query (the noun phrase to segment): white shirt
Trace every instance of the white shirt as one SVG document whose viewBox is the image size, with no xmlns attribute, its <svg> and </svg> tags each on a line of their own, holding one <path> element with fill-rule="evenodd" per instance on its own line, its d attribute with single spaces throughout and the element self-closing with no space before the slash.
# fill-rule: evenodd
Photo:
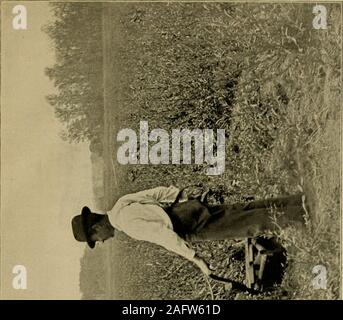
<svg viewBox="0 0 343 320">
<path fill-rule="evenodd" d="M 173 226 L 168 214 L 162 209 L 167 205 L 174 202 L 180 191 L 178 188 L 171 186 L 169 187 L 159 187 L 123 196 L 118 200 L 114 206 L 108 213 L 109 220 L 113 227 L 125 233 L 134 239 L 148 241 L 160 245 L 168 250 L 180 255 L 193 262 L 195 251 L 189 247 L 187 243 L 173 231 Z"/>
</svg>

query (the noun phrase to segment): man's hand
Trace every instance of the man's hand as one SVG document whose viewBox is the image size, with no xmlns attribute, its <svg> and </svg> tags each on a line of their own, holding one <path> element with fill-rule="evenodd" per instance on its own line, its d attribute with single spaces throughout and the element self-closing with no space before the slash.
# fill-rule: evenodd
<svg viewBox="0 0 343 320">
<path fill-rule="evenodd" d="M 194 260 L 194 262 L 200 269 L 205 275 L 209 276 L 212 272 L 208 267 L 205 261 L 202 259 L 196 256 L 195 255 L 193 262 Z"/>
<path fill-rule="evenodd" d="M 197 185 L 191 185 L 182 189 L 181 194 L 180 202 L 193 199 L 197 199 L 201 201 L 199 202 L 205 202 L 207 196 L 210 190 L 209 188 L 205 188 L 201 186 Z"/>
<path fill-rule="evenodd" d="M 182 191 L 180 193 L 178 202 L 184 202 L 188 200 L 188 195 L 186 190 L 184 189 L 182 189 Z"/>
<path fill-rule="evenodd" d="M 196 185 L 189 185 L 184 188 L 183 191 L 188 198 L 189 199 L 193 199 L 200 198 L 203 192 L 204 192 L 203 187 Z"/>
</svg>

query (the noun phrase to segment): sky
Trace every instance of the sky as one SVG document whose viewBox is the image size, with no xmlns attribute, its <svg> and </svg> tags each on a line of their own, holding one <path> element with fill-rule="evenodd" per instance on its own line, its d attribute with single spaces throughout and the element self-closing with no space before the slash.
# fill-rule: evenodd
<svg viewBox="0 0 343 320">
<path fill-rule="evenodd" d="M 80 258 L 86 244 L 74 241 L 71 229 L 71 218 L 78 213 L 84 205 L 93 206 L 92 199 L 90 154 L 87 144 L 69 144 L 61 140 L 58 135 L 62 128 L 60 124 L 54 116 L 53 108 L 46 102 L 45 95 L 55 92 L 53 85 L 44 74 L 44 69 L 54 63 L 54 54 L 52 46 L 46 34 L 40 28 L 52 18 L 48 4 L 41 2 L 22 2 L 27 8 L 27 30 L 14 30 L 12 26 L 13 8 L 17 3 L 3 3 L 2 12 L 2 51 L 1 129 L 1 284 L 2 290 L 1 295 L 3 299 L 80 299 L 79 284 Z M 27 273 L 27 289 L 13 289 L 12 282 L 14 277 L 13 268 L 16 264 L 25 266 Z"/>
</svg>

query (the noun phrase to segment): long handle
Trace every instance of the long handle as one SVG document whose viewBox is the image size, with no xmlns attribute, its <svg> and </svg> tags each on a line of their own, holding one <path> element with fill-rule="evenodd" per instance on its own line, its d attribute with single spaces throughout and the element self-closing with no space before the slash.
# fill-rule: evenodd
<svg viewBox="0 0 343 320">
<path fill-rule="evenodd" d="M 246 292 L 255 294 L 258 293 L 257 291 L 249 288 L 243 284 L 239 282 L 229 279 L 223 278 L 212 274 L 208 276 L 213 280 L 224 284 L 231 284 L 232 286 L 232 290 L 236 290 Z"/>
</svg>

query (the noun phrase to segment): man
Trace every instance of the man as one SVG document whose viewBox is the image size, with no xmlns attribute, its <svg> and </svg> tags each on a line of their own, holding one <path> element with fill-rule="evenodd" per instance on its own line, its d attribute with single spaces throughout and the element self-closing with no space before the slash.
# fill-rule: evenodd
<svg viewBox="0 0 343 320">
<path fill-rule="evenodd" d="M 105 215 L 100 215 L 92 212 L 88 207 L 84 207 L 81 214 L 73 218 L 72 223 L 72 227 L 75 239 L 79 241 L 86 241 L 90 247 L 94 248 L 96 241 L 104 241 L 114 236 L 115 229 L 123 232 L 135 239 L 148 241 L 160 245 L 168 250 L 180 255 L 196 264 L 204 274 L 210 275 L 210 271 L 206 263 L 201 258 L 196 255 L 194 250 L 174 231 L 172 221 L 165 209 L 177 200 L 182 203 L 188 199 L 184 191 L 172 186 L 168 187 L 160 187 L 126 195 L 120 198 L 109 212 Z"/>
<path fill-rule="evenodd" d="M 170 185 L 170 187 L 159 187 L 123 196 L 119 199 L 111 210 L 105 215 L 94 213 L 87 207 L 83 207 L 81 215 L 75 216 L 72 220 L 72 229 L 76 240 L 87 242 L 90 247 L 94 248 L 96 241 L 104 241 L 114 236 L 115 230 L 122 231 L 134 239 L 147 241 L 160 245 L 168 250 L 180 255 L 197 265 L 204 274 L 210 275 L 211 271 L 204 260 L 197 256 L 194 250 L 188 246 L 187 240 L 213 240 L 232 239 L 257 236 L 275 228 L 276 223 L 271 220 L 271 207 L 280 208 L 286 215 L 280 216 L 278 221 L 282 227 L 291 224 L 303 224 L 303 200 L 301 195 L 257 201 L 246 204 L 211 206 L 207 206 L 198 200 L 187 196 L 187 192 Z"/>
</svg>

